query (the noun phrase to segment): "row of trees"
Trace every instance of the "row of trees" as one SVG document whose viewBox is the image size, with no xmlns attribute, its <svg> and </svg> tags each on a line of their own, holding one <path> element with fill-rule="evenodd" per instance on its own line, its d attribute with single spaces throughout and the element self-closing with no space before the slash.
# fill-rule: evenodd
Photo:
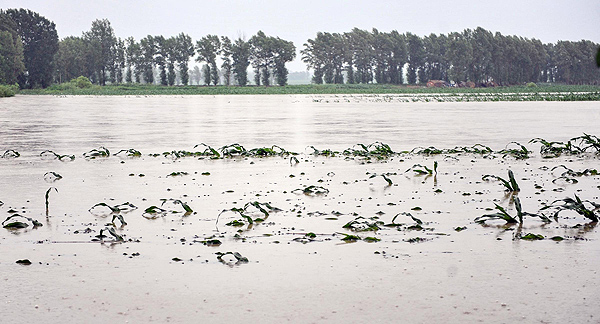
<svg viewBox="0 0 600 324">
<path fill-rule="evenodd" d="M 261 31 L 247 40 L 240 38 L 232 40 L 225 36 L 207 35 L 194 43 L 190 36 L 183 33 L 169 38 L 149 35 L 137 41 L 132 37 L 124 39 L 116 37 L 109 20 L 94 20 L 90 30 L 77 37 L 67 37 L 59 41 L 54 23 L 34 12 L 24 9 L 0 10 L 0 84 L 18 84 L 23 88 L 46 87 L 55 82 L 63 82 L 84 75 L 97 84 L 116 83 L 156 83 L 164 85 L 189 84 L 188 62 L 193 58 L 204 65 L 202 73 L 205 84 L 248 85 L 248 66 L 253 66 L 255 84 L 270 85 L 273 81 L 281 86 L 287 83 L 288 70 L 285 65 L 296 57 L 296 48 L 292 42 L 266 35 Z M 314 39 L 309 39 L 301 51 L 302 59 L 314 72 L 313 83 L 370 83 L 413 84 L 436 80 L 483 83 L 493 81 L 501 85 L 520 84 L 527 82 L 559 82 L 571 84 L 600 84 L 600 70 L 595 68 L 594 59 L 599 44 L 584 40 L 576 42 L 567 41 L 545 44 L 538 40 L 493 33 L 482 28 L 460 32 L 420 37 L 410 33 L 367 31 L 356 28 L 349 32 L 336 33 L 319 32 Z M 195 76 L 201 74 L 194 70 Z"/>
<path fill-rule="evenodd" d="M 269 36 L 260 31 L 247 41 L 241 38 L 232 41 L 226 36 L 208 35 L 203 37 L 194 45 L 190 36 L 183 33 L 170 38 L 148 35 L 137 42 L 133 37 L 122 40 L 116 37 L 109 21 L 105 19 L 93 21 L 90 31 L 84 32 L 82 37 L 68 37 L 60 41 L 56 62 L 59 81 L 68 80 L 80 75 L 88 76 L 92 82 L 104 85 L 107 81 L 112 83 L 133 82 L 155 83 L 174 86 L 177 76 L 183 85 L 189 84 L 188 62 L 195 57 L 197 62 L 205 64 L 203 70 L 205 84 L 219 85 L 222 81 L 216 59 L 220 58 L 223 83 L 227 85 L 236 84 L 244 86 L 248 84 L 247 73 L 248 67 L 251 63 L 256 72 L 255 84 L 270 85 L 270 74 L 275 73 L 277 85 L 286 85 L 288 71 L 284 65 L 295 58 L 295 48 L 292 42 Z M 157 68 L 159 72 L 156 81 L 153 73 Z"/>
<path fill-rule="evenodd" d="M 148 35 L 137 42 L 133 37 L 123 39 L 116 37 L 109 20 L 93 20 L 91 28 L 79 37 L 70 36 L 59 41 L 54 23 L 32 11 L 24 9 L 10 9 L 0 12 L 0 84 L 13 84 L 17 81 L 22 88 L 46 87 L 55 82 L 61 83 L 80 76 L 86 76 L 94 83 L 102 85 L 108 83 L 158 83 L 164 85 L 174 85 L 177 80 L 186 86 L 189 82 L 189 63 L 192 58 L 203 64 L 204 83 L 216 85 L 222 82 L 227 85 L 236 84 L 243 86 L 249 84 L 247 69 L 251 64 L 255 72 L 255 84 L 271 85 L 273 74 L 276 84 L 287 85 L 288 70 L 284 65 L 296 57 L 296 48 L 292 42 L 266 35 L 261 31 L 247 40 L 240 38 L 232 40 L 225 36 L 207 35 L 194 43 L 189 35 L 182 33 L 172 37 Z M 222 61 L 220 74 L 217 60 Z"/>
<path fill-rule="evenodd" d="M 314 39 L 309 39 L 301 52 L 303 61 L 314 70 L 313 83 L 368 83 L 372 82 L 398 84 L 406 82 L 410 84 L 423 83 L 429 80 L 442 80 L 450 82 L 472 81 L 476 83 L 495 82 L 502 85 L 521 84 L 525 82 L 561 82 L 571 84 L 598 84 L 600 80 L 600 73 L 594 62 L 594 57 L 599 45 L 590 41 L 583 40 L 578 42 L 559 41 L 555 44 L 544 44 L 539 40 L 513 36 L 505 36 L 498 32 L 493 33 L 480 27 L 474 30 L 467 29 L 461 32 L 420 37 L 410 33 L 401 34 L 396 31 L 385 33 L 374 29 L 370 32 L 356 28 L 346 33 L 328 33 L 319 32 Z"/>
</svg>

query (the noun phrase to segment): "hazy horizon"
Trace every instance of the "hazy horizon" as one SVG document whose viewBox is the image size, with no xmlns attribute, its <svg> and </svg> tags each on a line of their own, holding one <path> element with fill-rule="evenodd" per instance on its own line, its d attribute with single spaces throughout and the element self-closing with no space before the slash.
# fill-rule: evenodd
<svg viewBox="0 0 600 324">
<path fill-rule="evenodd" d="M 307 40 L 315 37 L 317 32 L 346 32 L 355 27 L 368 30 L 410 32 L 420 36 L 461 31 L 467 28 L 473 29 L 481 27 L 494 32 L 538 39 L 545 43 L 567 40 L 574 41 L 585 39 L 600 43 L 600 34 L 597 29 L 600 16 L 600 1 L 584 0 L 575 5 L 570 0 L 544 1 L 538 0 L 523 2 L 514 0 L 483 4 L 466 1 L 452 1 L 429 0 L 426 4 L 384 0 L 370 2 L 368 6 L 359 1 L 304 1 L 302 6 L 296 6 L 292 9 L 292 2 L 268 0 L 254 2 L 237 0 L 203 3 L 188 0 L 164 2 L 160 1 L 146 1 L 143 5 L 134 0 L 84 2 L 71 0 L 53 1 L 33 0 L 29 1 L 1 0 L 1 9 L 24 8 L 37 12 L 55 23 L 60 39 L 69 36 L 81 36 L 82 32 L 89 30 L 93 20 L 107 18 L 111 23 L 117 37 L 125 38 L 131 36 L 138 40 L 148 35 L 172 36 L 182 32 L 189 34 L 195 42 L 209 33 L 234 38 L 241 36 L 249 38 L 260 30 L 271 36 L 277 36 L 294 42 L 299 56 L 288 65 L 289 71 L 304 71 L 307 67 L 301 62 L 299 51 Z"/>
</svg>

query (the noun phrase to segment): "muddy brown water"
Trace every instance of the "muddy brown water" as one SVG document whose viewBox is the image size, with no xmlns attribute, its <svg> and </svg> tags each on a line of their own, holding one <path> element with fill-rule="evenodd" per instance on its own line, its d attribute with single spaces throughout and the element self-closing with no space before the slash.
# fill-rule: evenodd
<svg viewBox="0 0 600 324">
<path fill-rule="evenodd" d="M 292 96 L 80 97 L 20 96 L 0 100 L 0 153 L 13 148 L 21 157 L 0 159 L 0 217 L 2 221 L 14 211 L 42 222 L 42 227 L 0 231 L 1 309 L 4 322 L 164 323 L 217 322 L 375 322 L 598 323 L 600 247 L 598 229 L 577 213 L 563 212 L 558 222 L 547 224 L 527 216 L 522 227 L 492 221 L 486 227 L 472 222 L 498 204 L 515 214 L 515 207 L 499 182 L 481 180 L 486 173 L 505 177 L 509 169 L 515 173 L 522 191 L 518 195 L 525 211 L 536 213 L 546 203 L 575 195 L 600 203 L 600 176 L 581 176 L 576 184 L 554 181 L 562 172 L 550 169 L 561 164 L 575 170 L 600 167 L 598 155 L 590 154 L 543 159 L 536 144 L 526 144 L 534 136 L 559 141 L 586 133 L 599 135 L 600 104 L 595 102 L 571 103 L 548 102 L 460 103 L 398 103 L 381 96 Z M 396 152 L 420 146 L 453 147 L 482 143 L 498 151 L 514 140 L 533 150 L 531 159 L 465 154 L 425 156 L 403 154 L 381 161 L 340 156 L 327 158 L 310 155 L 309 145 L 341 151 L 358 143 L 385 142 Z M 193 151 L 194 145 L 204 142 L 216 148 L 236 142 L 248 148 L 276 145 L 300 153 L 298 165 L 283 157 L 211 159 L 151 157 L 147 154 L 176 150 Z M 100 202 L 113 205 L 129 202 L 139 208 L 122 214 L 127 224 L 116 231 L 127 240 L 117 244 L 109 234 L 103 243 L 92 241 L 112 218 L 106 210 L 88 209 Z M 225 224 L 242 217 L 222 210 L 241 207 L 252 200 L 281 208 L 253 226 L 232 227 Z M 423 221 L 425 230 L 405 230 L 415 222 L 405 215 L 395 218 L 402 230 L 381 226 L 379 231 L 353 232 L 342 226 L 360 216 L 389 224 L 397 213 L 408 212 Z M 103 145 L 113 152 L 133 147 L 144 154 L 139 159 L 120 156 L 87 160 L 81 154 Z M 181 206 L 168 201 L 162 206 L 170 212 L 148 220 L 143 209 L 161 205 L 163 199 L 180 199 L 195 211 L 186 216 Z M 439 163 L 437 176 L 420 176 L 407 170 L 416 163 L 432 167 L 435 160 Z M 44 149 L 77 156 L 74 161 L 60 161 L 38 156 Z M 307 196 L 292 190 L 314 185 L 329 189 L 328 195 Z M 377 242 L 344 243 L 342 233 L 381 239 Z M 236 264 L 229 254 L 219 261 L 216 252 L 238 252 L 250 262 Z M 542 234 L 545 240 L 533 241 L 514 239 L 520 233 Z M 49 217 L 45 215 L 44 195 L 50 186 L 59 189 L 49 193 Z M 221 246 L 207 246 L 199 242 L 212 238 L 220 239 Z M 53 182 L 43 177 L 51 170 L 64 178 Z M 371 174 L 389 174 L 391 186 L 380 176 L 370 178 Z M 15 264 L 19 259 L 30 259 L 32 265 Z M 566 239 L 558 243 L 549 239 L 555 235 Z M 260 212 L 251 211 L 252 218 L 264 217 Z M 186 172 L 178 176 L 167 176 L 174 172 Z M 316 233 L 311 241 L 304 234 Z"/>
</svg>

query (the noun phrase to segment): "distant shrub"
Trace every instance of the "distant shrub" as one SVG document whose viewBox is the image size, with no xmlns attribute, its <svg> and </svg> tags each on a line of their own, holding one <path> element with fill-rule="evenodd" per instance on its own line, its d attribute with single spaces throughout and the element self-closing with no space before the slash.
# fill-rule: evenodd
<svg viewBox="0 0 600 324">
<path fill-rule="evenodd" d="M 81 76 L 78 77 L 70 81 L 70 83 L 74 83 L 76 87 L 81 88 L 88 88 L 92 86 L 92 84 L 90 80 L 87 77 Z"/>
<path fill-rule="evenodd" d="M 15 95 L 18 92 L 19 88 L 18 84 L 13 84 L 15 85 L 0 85 L 0 97 L 11 97 Z"/>
<path fill-rule="evenodd" d="M 529 88 L 536 88 L 537 86 L 534 82 L 530 82 L 526 84 L 526 87 Z"/>
</svg>

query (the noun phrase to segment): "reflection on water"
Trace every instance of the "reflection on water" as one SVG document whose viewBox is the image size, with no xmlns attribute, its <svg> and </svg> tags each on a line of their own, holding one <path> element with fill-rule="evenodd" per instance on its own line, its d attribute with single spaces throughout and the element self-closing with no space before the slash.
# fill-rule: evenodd
<svg viewBox="0 0 600 324">
<path fill-rule="evenodd" d="M 371 100 L 364 96 L 343 96 L 346 100 L 338 100 L 340 96 L 330 96 L 331 100 L 314 101 L 311 95 L 276 95 L 272 96 L 167 96 L 145 97 L 76 97 L 18 96 L 0 101 L 0 148 L 36 153 L 46 149 L 52 149 L 62 154 L 79 154 L 101 145 L 113 149 L 135 148 L 145 153 L 176 149 L 189 149 L 201 142 L 217 147 L 237 142 L 247 147 L 279 145 L 289 150 L 303 151 L 307 145 L 342 150 L 358 143 L 385 142 L 397 151 L 423 146 L 451 147 L 481 143 L 500 150 L 510 141 L 526 142 L 535 136 L 555 140 L 563 140 L 586 133 L 599 134 L 600 104 L 596 102 L 511 102 L 489 103 L 396 103 Z"/>
</svg>

